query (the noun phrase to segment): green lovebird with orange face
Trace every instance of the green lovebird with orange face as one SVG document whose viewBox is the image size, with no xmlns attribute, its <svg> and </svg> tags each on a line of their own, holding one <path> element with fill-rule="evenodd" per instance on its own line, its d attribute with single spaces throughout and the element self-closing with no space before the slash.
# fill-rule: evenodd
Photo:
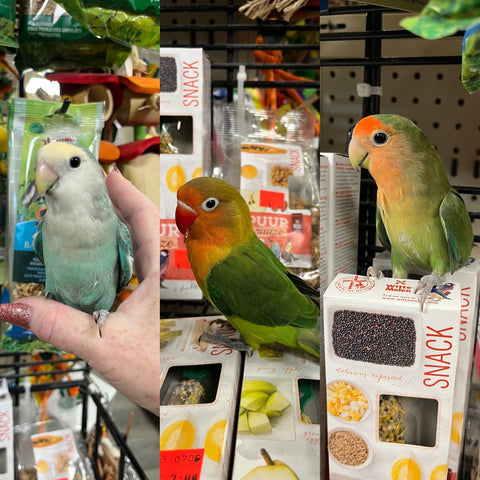
<svg viewBox="0 0 480 480">
<path fill-rule="evenodd" d="M 219 178 L 201 177 L 189 181 L 177 190 L 176 224 L 184 235 L 188 258 L 196 280 L 204 295 L 215 308 L 222 312 L 251 348 L 256 350 L 260 347 L 280 344 L 288 347 L 299 348 L 319 358 L 320 354 L 319 292 L 286 268 L 254 233 L 248 205 L 234 187 Z"/>
<path fill-rule="evenodd" d="M 355 125 L 349 145 L 349 159 L 354 168 L 367 168 L 377 184 L 377 233 L 383 245 L 390 250 L 394 278 L 406 278 L 408 268 L 413 266 L 432 273 L 421 278 L 417 291 L 421 291 L 422 305 L 433 287 L 442 281 L 438 278 L 448 272 L 453 272 L 464 264 L 470 256 L 473 245 L 473 234 L 471 220 L 463 200 L 449 182 L 440 156 L 420 128 L 412 121 L 402 116 L 391 114 L 381 114 L 365 117 Z"/>
</svg>

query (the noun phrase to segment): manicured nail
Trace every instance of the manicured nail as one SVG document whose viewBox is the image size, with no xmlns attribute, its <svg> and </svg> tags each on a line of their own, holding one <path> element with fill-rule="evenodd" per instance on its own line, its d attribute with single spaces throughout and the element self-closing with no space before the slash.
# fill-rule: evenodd
<svg viewBox="0 0 480 480">
<path fill-rule="evenodd" d="M 0 320 L 28 329 L 30 324 L 30 320 L 32 312 L 30 308 L 26 305 L 21 303 L 7 303 L 0 305 Z"/>
</svg>

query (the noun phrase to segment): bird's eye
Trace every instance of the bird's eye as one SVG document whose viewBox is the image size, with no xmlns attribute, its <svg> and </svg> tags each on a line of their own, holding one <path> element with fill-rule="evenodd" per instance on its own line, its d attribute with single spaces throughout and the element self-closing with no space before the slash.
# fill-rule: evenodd
<svg viewBox="0 0 480 480">
<path fill-rule="evenodd" d="M 214 197 L 208 197 L 202 204 L 202 208 L 206 211 L 208 212 L 213 210 L 218 206 L 219 202 L 219 200 Z"/>
<path fill-rule="evenodd" d="M 387 143 L 388 139 L 388 136 L 385 132 L 381 131 L 377 131 L 379 132 L 375 132 L 372 136 L 372 143 L 377 146 L 381 146 Z"/>
<path fill-rule="evenodd" d="M 70 158 L 69 163 L 70 167 L 73 168 L 77 168 L 80 166 L 81 162 L 81 161 L 80 157 L 76 156 L 74 156 Z"/>
</svg>

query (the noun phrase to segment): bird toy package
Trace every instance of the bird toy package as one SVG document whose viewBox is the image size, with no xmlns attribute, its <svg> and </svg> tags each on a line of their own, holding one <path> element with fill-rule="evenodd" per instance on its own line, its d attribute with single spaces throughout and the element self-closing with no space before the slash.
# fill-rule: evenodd
<svg viewBox="0 0 480 480">
<path fill-rule="evenodd" d="M 447 283 L 439 287 L 427 297 L 422 312 L 420 297 L 415 291 L 419 281 L 384 277 L 379 279 L 350 274 L 338 274 L 324 294 L 324 322 L 327 398 L 327 437 L 330 466 L 330 476 L 332 480 L 353 476 L 357 478 L 385 478 L 386 474 L 391 480 L 412 479 L 445 479 L 447 475 L 459 349 L 462 301 L 460 284 Z"/>
<path fill-rule="evenodd" d="M 245 122 L 246 131 L 241 147 L 241 172 L 240 185 L 241 193 L 249 207 L 255 232 L 260 239 L 267 245 L 281 262 L 295 273 L 301 276 L 315 287 L 319 287 L 319 254 L 320 250 L 319 229 L 319 195 L 317 161 L 313 113 L 305 111 L 292 111 L 280 115 L 275 112 L 260 111 L 247 111 Z"/>
<path fill-rule="evenodd" d="M 12 301 L 24 296 L 40 295 L 44 294 L 45 268 L 34 249 L 34 235 L 46 209 L 46 205 L 36 181 L 35 170 L 38 150 L 42 147 L 58 142 L 64 144 L 75 144 L 91 152 L 94 156 L 98 156 L 101 130 L 103 126 L 103 104 L 93 103 L 69 106 L 68 102 L 60 103 L 18 98 L 14 98 L 10 106 L 8 121 L 8 175 L 9 193 L 8 204 L 9 208 L 8 225 L 8 258 L 10 285 L 10 296 Z M 77 219 L 73 217 L 68 220 L 74 223 Z"/>
</svg>

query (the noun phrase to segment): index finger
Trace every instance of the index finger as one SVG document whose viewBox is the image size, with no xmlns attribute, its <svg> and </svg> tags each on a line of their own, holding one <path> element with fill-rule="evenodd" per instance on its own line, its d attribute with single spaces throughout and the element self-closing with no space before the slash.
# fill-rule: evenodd
<svg viewBox="0 0 480 480">
<path fill-rule="evenodd" d="M 124 178 L 118 170 L 114 170 L 109 174 L 105 180 L 110 197 L 120 219 L 126 224 L 129 229 L 131 234 L 134 252 L 136 274 L 140 281 L 147 276 L 159 270 L 159 221 L 160 219 L 159 208 L 137 189 L 133 185 L 131 182 Z"/>
</svg>

